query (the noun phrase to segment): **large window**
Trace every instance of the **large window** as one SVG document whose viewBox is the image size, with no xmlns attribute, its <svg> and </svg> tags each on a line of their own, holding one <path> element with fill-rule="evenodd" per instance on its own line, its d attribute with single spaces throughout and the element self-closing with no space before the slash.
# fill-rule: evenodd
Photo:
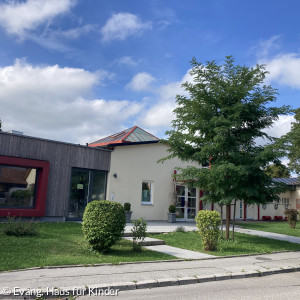
<svg viewBox="0 0 300 300">
<path fill-rule="evenodd" d="M 142 184 L 142 190 L 141 203 L 144 204 L 152 204 L 153 185 L 154 184 L 150 181 L 143 181 Z"/>
<path fill-rule="evenodd" d="M 35 168 L 14 166 L 10 165 L 6 165 L 0 164 L 0 208 L 26 208 L 30 209 L 35 208 L 36 204 L 36 194 L 37 178 L 38 170 Z"/>
<path fill-rule="evenodd" d="M 71 185 L 70 199 L 69 206 L 69 218 L 76 219 L 82 219 L 84 210 L 87 204 L 88 203 L 94 200 L 105 200 L 106 196 L 106 176 L 107 172 L 103 171 L 91 170 L 76 168 L 72 168 Z"/>
</svg>

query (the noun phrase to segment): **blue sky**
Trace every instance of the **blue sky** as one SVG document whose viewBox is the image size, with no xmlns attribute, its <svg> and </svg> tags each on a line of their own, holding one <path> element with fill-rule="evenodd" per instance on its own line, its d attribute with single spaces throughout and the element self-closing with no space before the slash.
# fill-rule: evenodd
<svg viewBox="0 0 300 300">
<path fill-rule="evenodd" d="M 4 131 L 12 129 L 25 132 L 23 134 L 64 141 L 84 144 L 132 126 L 137 125 L 160 137 L 169 129 L 173 115 L 176 94 L 182 94 L 181 84 L 189 79 L 190 60 L 195 56 L 201 63 L 212 59 L 221 64 L 226 55 L 233 55 L 239 64 L 250 66 L 265 62 L 270 73 L 266 81 L 279 90 L 277 105 L 289 104 L 294 108 L 299 107 L 300 85 L 300 34 L 299 1 L 255 1 L 225 0 L 221 1 L 177 0 L 116 0 L 110 1 L 88 0 L 28 0 L 24 1 L 0 1 L 0 114 Z M 292 116 L 284 116 L 268 131 L 277 137 L 289 131 Z"/>
</svg>

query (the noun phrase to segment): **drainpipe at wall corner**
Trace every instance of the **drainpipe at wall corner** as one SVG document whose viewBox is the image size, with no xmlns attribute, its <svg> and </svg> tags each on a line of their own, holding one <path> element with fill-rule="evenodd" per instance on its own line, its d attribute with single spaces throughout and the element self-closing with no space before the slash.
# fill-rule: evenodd
<svg viewBox="0 0 300 300">
<path fill-rule="evenodd" d="M 244 221 L 246 221 L 247 215 L 247 205 L 244 201 Z"/>
</svg>

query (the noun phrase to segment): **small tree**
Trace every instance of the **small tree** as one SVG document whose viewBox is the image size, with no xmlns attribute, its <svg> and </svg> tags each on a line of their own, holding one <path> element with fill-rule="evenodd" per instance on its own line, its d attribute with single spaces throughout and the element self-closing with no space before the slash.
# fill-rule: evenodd
<svg viewBox="0 0 300 300">
<path fill-rule="evenodd" d="M 133 225 L 133 228 L 131 229 L 133 237 L 133 250 L 138 252 L 141 251 L 141 244 L 144 240 L 146 236 L 147 226 L 147 225 L 146 221 L 142 218 L 139 219 L 134 221 L 132 221 Z"/>
<path fill-rule="evenodd" d="M 220 236 L 220 231 L 219 227 L 221 224 L 221 218 L 219 213 L 215 211 L 205 211 L 201 210 L 195 219 L 196 221 L 196 225 L 199 230 L 199 234 L 201 235 L 203 247 L 204 247 L 204 250 L 211 251 L 213 251 L 217 249 L 217 243 Z"/>
<path fill-rule="evenodd" d="M 173 129 L 167 132 L 169 139 L 165 141 L 170 147 L 170 155 L 165 159 L 177 157 L 184 161 L 195 161 L 202 165 L 210 161 L 211 169 L 190 167 L 181 170 L 177 176 L 177 180 L 183 180 L 188 184 L 210 192 L 203 197 L 204 201 L 219 203 L 226 205 L 226 239 L 229 239 L 230 205 L 237 200 L 242 200 L 248 204 L 263 204 L 274 201 L 279 200 L 278 193 L 283 191 L 286 187 L 272 182 L 271 178 L 264 172 L 264 168 L 271 163 L 278 162 L 278 158 L 284 156 L 284 151 L 274 147 L 273 138 L 263 131 L 272 125 L 274 121 L 278 120 L 280 114 L 286 114 L 290 111 L 288 107 L 271 107 L 270 103 L 276 100 L 277 91 L 270 86 L 262 85 L 266 75 L 265 66 L 261 65 L 251 68 L 234 64 L 234 59 L 228 56 L 223 65 L 218 65 L 213 61 L 204 65 L 193 59 L 191 75 L 194 81 L 184 83 L 183 87 L 190 96 L 177 95 L 177 107 L 174 111 L 176 118 L 172 123 Z M 259 137 L 267 139 L 270 143 L 264 146 L 258 145 L 254 141 Z"/>
</svg>

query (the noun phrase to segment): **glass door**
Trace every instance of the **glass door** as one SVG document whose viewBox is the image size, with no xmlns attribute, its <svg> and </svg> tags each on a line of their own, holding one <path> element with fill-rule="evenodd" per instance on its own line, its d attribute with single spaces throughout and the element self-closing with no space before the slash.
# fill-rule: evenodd
<svg viewBox="0 0 300 300">
<path fill-rule="evenodd" d="M 77 169 L 73 169 L 72 171 L 71 184 L 70 198 L 69 209 L 69 218 L 76 219 L 82 219 L 84 210 L 88 202 L 89 186 L 89 171 L 87 170 Z"/>
<path fill-rule="evenodd" d="M 194 221 L 196 214 L 196 188 L 189 188 L 185 186 L 176 186 L 177 195 L 176 210 L 176 220 L 179 221 Z"/>
<path fill-rule="evenodd" d="M 72 168 L 70 197 L 68 218 L 75 220 L 80 220 L 82 219 L 85 208 L 88 203 L 94 200 L 105 200 L 106 196 L 106 172 L 104 171 L 90 170 L 86 169 Z"/>
</svg>

